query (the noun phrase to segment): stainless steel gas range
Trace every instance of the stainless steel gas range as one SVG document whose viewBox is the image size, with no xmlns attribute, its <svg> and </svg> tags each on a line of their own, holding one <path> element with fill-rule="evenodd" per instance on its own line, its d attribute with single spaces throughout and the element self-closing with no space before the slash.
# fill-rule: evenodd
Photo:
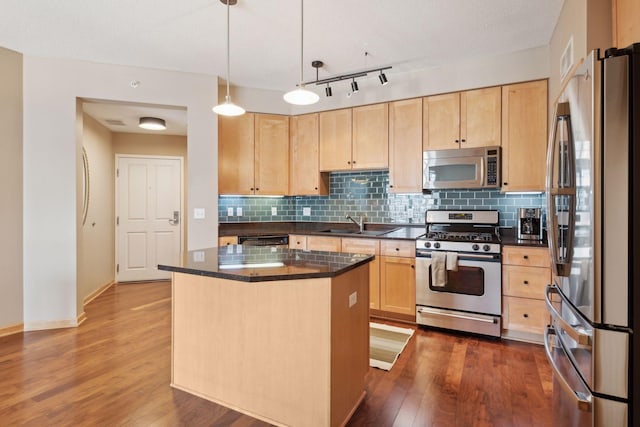
<svg viewBox="0 0 640 427">
<path fill-rule="evenodd" d="M 499 337 L 501 330 L 501 253 L 500 238 L 497 231 L 499 220 L 498 211 L 470 211 L 430 210 L 425 213 L 426 234 L 416 239 L 416 320 L 417 324 Z"/>
</svg>

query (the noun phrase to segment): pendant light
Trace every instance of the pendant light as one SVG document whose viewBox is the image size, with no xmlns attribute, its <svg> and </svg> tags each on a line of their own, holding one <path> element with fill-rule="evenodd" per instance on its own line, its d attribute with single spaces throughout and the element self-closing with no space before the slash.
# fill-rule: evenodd
<svg viewBox="0 0 640 427">
<path fill-rule="evenodd" d="M 238 116 L 244 114 L 245 110 L 231 101 L 230 94 L 230 66 L 229 31 L 229 11 L 230 5 L 235 5 L 238 0 L 219 0 L 227 6 L 227 64 L 226 87 L 226 91 L 225 102 L 216 106 L 212 109 L 215 114 L 226 116 Z"/>
<path fill-rule="evenodd" d="M 319 96 L 315 93 L 306 89 L 303 82 L 303 50 L 304 42 L 303 44 L 304 28 L 304 0 L 301 0 L 301 44 L 300 67 L 300 82 L 297 88 L 284 94 L 283 98 L 288 103 L 295 105 L 309 105 L 318 102 Z"/>
</svg>

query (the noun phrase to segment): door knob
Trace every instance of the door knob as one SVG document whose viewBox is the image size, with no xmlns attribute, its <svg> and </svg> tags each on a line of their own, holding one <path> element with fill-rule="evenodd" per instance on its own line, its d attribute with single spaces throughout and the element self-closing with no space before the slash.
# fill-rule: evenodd
<svg viewBox="0 0 640 427">
<path fill-rule="evenodd" d="M 173 211 L 173 218 L 168 220 L 171 225 L 177 225 L 179 222 L 179 211 Z"/>
</svg>

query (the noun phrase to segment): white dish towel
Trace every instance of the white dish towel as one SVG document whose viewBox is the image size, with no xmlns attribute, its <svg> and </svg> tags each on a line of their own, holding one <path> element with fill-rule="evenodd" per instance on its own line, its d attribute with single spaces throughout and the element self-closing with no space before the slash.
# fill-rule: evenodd
<svg viewBox="0 0 640 427">
<path fill-rule="evenodd" d="M 431 254 L 431 264 L 432 286 L 435 287 L 444 287 L 446 284 L 446 253 L 433 251 Z"/>
<path fill-rule="evenodd" d="M 458 254 L 455 252 L 446 252 L 446 270 L 449 271 L 454 271 L 454 272 L 458 270 Z"/>
</svg>

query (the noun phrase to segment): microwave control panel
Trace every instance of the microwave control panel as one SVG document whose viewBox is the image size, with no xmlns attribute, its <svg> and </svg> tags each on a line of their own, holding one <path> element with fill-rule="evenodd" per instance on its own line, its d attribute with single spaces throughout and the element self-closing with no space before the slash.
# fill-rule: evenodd
<svg viewBox="0 0 640 427">
<path fill-rule="evenodd" d="M 499 168 L 498 161 L 498 156 L 489 156 L 486 158 L 487 164 L 487 175 L 486 180 L 487 178 L 486 186 L 498 186 L 498 182 L 499 178 L 498 173 Z"/>
</svg>

